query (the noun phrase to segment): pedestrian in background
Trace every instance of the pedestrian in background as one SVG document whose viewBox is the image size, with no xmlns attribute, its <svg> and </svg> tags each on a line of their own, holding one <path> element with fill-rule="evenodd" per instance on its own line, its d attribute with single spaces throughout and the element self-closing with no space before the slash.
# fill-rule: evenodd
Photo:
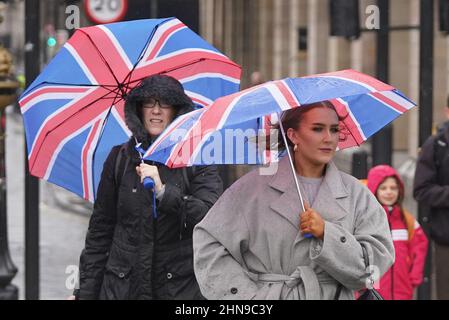
<svg viewBox="0 0 449 320">
<path fill-rule="evenodd" d="M 273 175 L 259 175 L 259 170 L 254 170 L 238 180 L 229 188 L 194 229 L 194 260 L 195 272 L 203 295 L 209 299 L 354 299 L 353 290 L 364 288 L 370 274 L 364 259 L 363 245 L 366 249 L 370 264 L 375 265 L 382 275 L 394 262 L 394 250 L 385 213 L 370 191 L 355 178 L 338 170 L 332 161 L 339 141 L 343 138 L 339 126 L 339 118 L 331 103 L 323 102 L 303 106 L 284 113 L 281 119 L 290 145 L 285 146 L 281 137 L 281 148 L 292 148 L 295 173 L 293 173 L 287 155 L 280 160 L 277 172 Z M 293 174 L 297 174 L 301 183 L 302 193 L 306 199 L 305 212 L 302 211 L 294 180 Z M 339 295 L 336 288 L 342 288 Z M 313 238 L 304 236 L 309 233 Z"/>
<path fill-rule="evenodd" d="M 391 232 L 395 250 L 396 259 L 393 265 L 385 274 L 381 279 L 378 291 L 385 300 L 411 300 L 413 297 L 414 289 L 422 283 L 423 279 L 423 274 L 428 245 L 428 240 L 422 228 L 413 216 L 404 208 L 402 204 L 404 197 L 404 187 L 403 182 L 395 169 L 387 165 L 379 165 L 369 170 L 367 182 L 368 187 L 373 193 L 386 212 Z"/>
<path fill-rule="evenodd" d="M 142 83 L 130 92 L 126 99 L 125 110 L 126 123 L 133 135 L 127 143 L 113 148 L 105 162 L 92 215 L 90 219 L 85 246 L 80 258 L 80 289 L 74 294 L 80 299 L 202 299 L 193 270 L 192 233 L 194 225 L 199 222 L 222 193 L 222 182 L 215 166 L 207 166 L 185 169 L 170 169 L 162 165 L 142 162 L 136 147 L 139 142 L 145 151 L 175 117 L 194 109 L 192 101 L 184 92 L 182 85 L 175 79 L 168 76 L 156 75 L 145 79 Z M 154 181 L 154 190 L 146 190 L 141 183 L 145 177 L 151 177 Z"/>
<path fill-rule="evenodd" d="M 429 224 L 430 230 L 430 239 L 433 241 L 435 250 L 434 259 L 436 275 L 437 299 L 442 300 L 449 300 L 449 193 L 449 97 L 444 111 L 447 119 L 440 127 L 436 135 L 429 137 L 423 145 L 420 151 L 416 167 L 414 182 L 414 198 L 421 204 L 427 206 L 430 210 Z"/>
</svg>

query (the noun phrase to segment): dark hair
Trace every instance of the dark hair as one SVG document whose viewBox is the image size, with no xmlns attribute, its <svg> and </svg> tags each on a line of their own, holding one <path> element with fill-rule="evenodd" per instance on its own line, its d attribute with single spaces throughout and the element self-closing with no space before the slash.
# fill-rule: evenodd
<svg viewBox="0 0 449 320">
<path fill-rule="evenodd" d="M 129 104 L 134 104 L 136 113 L 140 118 L 142 111 L 142 105 L 151 98 L 156 99 L 162 103 L 170 105 L 174 107 L 176 111 L 175 113 L 175 117 L 194 110 L 194 105 L 191 99 L 185 94 L 184 89 L 181 83 L 173 77 L 166 75 L 154 75 L 144 79 L 138 86 L 134 88 L 126 98 L 126 102 Z"/>
<path fill-rule="evenodd" d="M 446 107 L 449 108 L 449 95 L 447 96 Z"/>
<path fill-rule="evenodd" d="M 329 108 L 335 111 L 340 122 L 347 116 L 341 117 L 337 112 L 335 108 L 331 102 L 327 101 L 318 102 L 309 104 L 306 104 L 284 112 L 281 117 L 280 122 L 281 120 L 286 135 L 289 128 L 296 130 L 298 129 L 301 121 L 303 120 L 304 114 L 313 109 L 318 108 Z M 284 140 L 280 131 L 280 127 L 279 123 L 272 127 L 279 130 L 277 147 L 279 151 L 285 150 L 285 145 Z M 347 137 L 347 133 L 340 131 L 340 141 L 345 141 Z M 292 147 L 294 145 L 287 136 L 288 147 Z"/>
</svg>

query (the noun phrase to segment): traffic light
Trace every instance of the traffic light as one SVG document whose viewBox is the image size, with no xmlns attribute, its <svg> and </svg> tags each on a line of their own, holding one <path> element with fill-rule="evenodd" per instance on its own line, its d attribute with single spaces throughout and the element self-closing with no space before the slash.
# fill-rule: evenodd
<svg viewBox="0 0 449 320">
<path fill-rule="evenodd" d="M 50 35 L 47 39 L 47 45 L 48 47 L 52 47 L 56 46 L 57 42 L 55 37 L 51 36 Z"/>
<path fill-rule="evenodd" d="M 45 43 L 44 52 L 44 61 L 49 61 L 55 54 L 57 50 L 56 45 L 57 45 L 56 34 L 55 28 L 54 25 L 49 23 L 50 24 L 45 25 L 44 28 L 44 37 L 43 42 Z"/>
<path fill-rule="evenodd" d="M 331 26 L 330 35 L 333 36 L 343 36 L 349 39 L 357 39 L 360 35 L 359 7 L 359 0 L 330 0 L 329 4 L 330 6 L 329 10 L 330 14 L 330 28 Z"/>
</svg>

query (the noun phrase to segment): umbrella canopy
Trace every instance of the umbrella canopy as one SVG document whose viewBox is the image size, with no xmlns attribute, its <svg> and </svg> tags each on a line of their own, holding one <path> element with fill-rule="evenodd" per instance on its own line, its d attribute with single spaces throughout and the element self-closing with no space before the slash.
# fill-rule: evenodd
<svg viewBox="0 0 449 320">
<path fill-rule="evenodd" d="M 359 145 L 403 113 L 416 105 L 395 88 L 372 77 L 352 70 L 334 72 L 299 78 L 287 78 L 282 80 L 272 81 L 218 99 L 208 108 L 194 111 L 179 118 L 166 129 L 146 152 L 144 158 L 162 163 L 170 167 L 179 167 L 195 165 L 226 164 L 265 164 L 276 159 L 266 151 L 266 143 L 260 139 L 251 139 L 258 136 L 270 129 L 267 119 L 273 115 L 302 105 L 329 100 L 334 106 L 341 120 L 341 130 L 347 137 L 337 146 L 342 149 Z"/>
<path fill-rule="evenodd" d="M 219 97 L 239 90 L 241 68 L 175 18 L 139 20 L 102 25 L 78 29 L 43 71 L 22 95 L 19 101 L 24 120 L 29 164 L 31 174 L 61 186 L 93 202 L 104 162 L 111 148 L 127 140 L 131 134 L 124 122 L 124 99 L 129 91 L 147 77 L 154 74 L 167 74 L 177 79 L 183 84 L 185 91 L 198 106 L 206 106 Z"/>
</svg>

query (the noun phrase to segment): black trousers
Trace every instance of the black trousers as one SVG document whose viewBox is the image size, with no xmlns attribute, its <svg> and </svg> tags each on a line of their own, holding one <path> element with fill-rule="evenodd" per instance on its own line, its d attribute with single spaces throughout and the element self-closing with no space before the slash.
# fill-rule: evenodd
<svg viewBox="0 0 449 320">
<path fill-rule="evenodd" d="M 434 246 L 435 252 L 434 258 L 436 277 L 436 291 L 438 300 L 449 300 L 449 246 L 443 245 L 438 244 L 434 242 Z"/>
</svg>

